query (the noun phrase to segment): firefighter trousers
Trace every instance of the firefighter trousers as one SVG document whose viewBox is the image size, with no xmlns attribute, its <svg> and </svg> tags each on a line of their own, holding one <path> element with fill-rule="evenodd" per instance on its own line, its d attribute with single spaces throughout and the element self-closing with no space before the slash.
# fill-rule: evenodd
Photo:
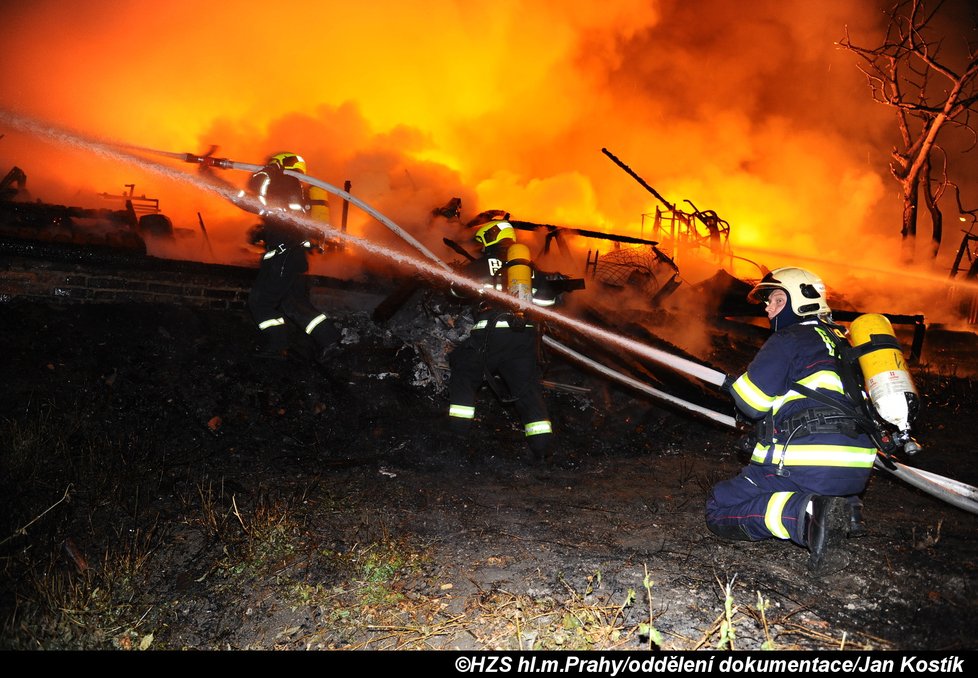
<svg viewBox="0 0 978 678">
<path fill-rule="evenodd" d="M 286 249 L 270 250 L 261 260 L 257 277 L 250 292 L 248 302 L 250 311 L 265 341 L 265 350 L 272 352 L 282 351 L 288 349 L 288 333 L 287 320 L 294 323 L 313 339 L 320 349 L 333 345 L 342 337 L 339 329 L 311 304 L 304 274 L 309 268 L 305 248 L 299 246 Z"/>
<path fill-rule="evenodd" d="M 788 539 L 802 546 L 807 546 L 805 515 L 809 501 L 816 495 L 854 497 L 865 489 L 871 469 L 818 466 L 791 466 L 787 474 L 779 475 L 777 465 L 750 463 L 735 477 L 714 485 L 706 505 L 706 523 L 712 532 L 726 539 L 759 540 L 771 538 Z"/>
<path fill-rule="evenodd" d="M 520 330 L 497 327 L 493 329 L 473 330 L 469 338 L 449 354 L 450 374 L 449 390 L 450 408 L 449 426 L 451 431 L 460 435 L 467 433 L 475 416 L 477 393 L 485 380 L 498 374 L 509 393 L 505 400 L 512 402 L 523 425 L 527 445 L 535 455 L 545 458 L 550 454 L 553 436 L 552 428 L 542 390 L 540 371 L 536 356 L 536 333 L 531 327 Z"/>
</svg>

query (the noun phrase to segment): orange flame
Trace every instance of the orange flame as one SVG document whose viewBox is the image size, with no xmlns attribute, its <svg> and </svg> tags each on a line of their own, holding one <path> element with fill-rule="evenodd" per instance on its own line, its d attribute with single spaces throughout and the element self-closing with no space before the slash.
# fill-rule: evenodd
<svg viewBox="0 0 978 678">
<path fill-rule="evenodd" d="M 872 103 L 852 57 L 833 48 L 843 31 L 878 36 L 880 17 L 867 4 L 851 0 L 817 3 L 615 0 L 498 0 L 344 3 L 237 3 L 155 2 L 80 3 L 66 13 L 61 2 L 6 3 L 0 14 L 6 37 L 0 47 L 0 107 L 72 127 L 89 135 L 152 148 L 199 153 L 216 144 L 219 155 L 254 164 L 285 148 L 305 155 L 311 174 L 340 187 L 349 179 L 352 193 L 428 243 L 463 232 L 432 233 L 432 209 L 461 196 L 464 221 L 483 209 L 506 208 L 517 219 L 648 238 L 644 216 L 654 213 L 660 202 L 601 154 L 607 146 L 681 209 L 687 199 L 729 221 L 732 247 L 770 268 L 795 264 L 794 256 L 808 256 L 828 283 L 851 281 L 850 268 L 898 260 L 900 202 L 886 171 L 892 118 Z M 197 235 L 199 213 L 215 246 L 234 263 L 251 258 L 243 243 L 250 216 L 205 191 L 0 128 L 0 171 L 16 164 L 28 174 L 31 197 L 88 206 L 135 183 L 135 193 L 155 196 L 177 226 Z M 348 229 L 365 237 L 390 238 L 375 221 L 351 208 Z M 227 172 L 223 177 L 241 186 L 244 174 Z M 333 200 L 332 220 L 338 226 L 341 206 Z M 599 241 L 578 248 L 611 248 Z M 749 266 L 736 274 L 756 275 Z"/>
</svg>

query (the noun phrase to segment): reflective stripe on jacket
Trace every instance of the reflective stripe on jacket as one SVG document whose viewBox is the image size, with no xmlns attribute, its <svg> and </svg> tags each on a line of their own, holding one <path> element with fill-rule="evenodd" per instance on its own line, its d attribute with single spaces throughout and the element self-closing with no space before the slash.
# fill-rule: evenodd
<svg viewBox="0 0 978 678">
<path fill-rule="evenodd" d="M 824 405 L 792 388 L 795 382 L 813 389 L 849 407 L 839 372 L 835 345 L 830 335 L 831 329 L 817 320 L 808 320 L 785 328 L 770 336 L 758 352 L 745 373 L 735 380 L 731 391 L 737 407 L 751 418 L 757 420 L 770 416 L 773 420 L 770 439 L 759 439 L 752 456 L 753 463 L 791 466 L 870 467 L 875 462 L 876 451 L 869 437 L 861 433 L 792 431 L 785 424 L 795 413 Z"/>
</svg>

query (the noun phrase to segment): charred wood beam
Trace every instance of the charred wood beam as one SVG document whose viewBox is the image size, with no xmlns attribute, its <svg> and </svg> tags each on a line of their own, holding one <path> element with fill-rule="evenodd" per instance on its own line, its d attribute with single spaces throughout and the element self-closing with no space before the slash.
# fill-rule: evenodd
<svg viewBox="0 0 978 678">
<path fill-rule="evenodd" d="M 545 228 L 548 232 L 548 237 L 564 232 L 572 233 L 586 237 L 625 243 L 655 246 L 659 244 L 659 242 L 635 237 L 584 229 L 558 226 L 524 221 L 510 220 L 510 224 L 515 228 L 522 230 L 532 231 Z"/>
<path fill-rule="evenodd" d="M 605 148 L 601 148 L 603 153 L 653 195 L 671 211 L 676 211 L 675 205 L 669 202 L 629 167 L 613 154 Z"/>
</svg>

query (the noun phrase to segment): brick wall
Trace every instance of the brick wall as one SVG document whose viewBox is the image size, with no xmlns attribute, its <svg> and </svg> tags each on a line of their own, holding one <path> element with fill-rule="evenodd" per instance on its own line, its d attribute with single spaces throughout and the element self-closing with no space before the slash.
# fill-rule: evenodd
<svg viewBox="0 0 978 678">
<path fill-rule="evenodd" d="M 138 302 L 170 303 L 217 309 L 246 309 L 248 292 L 257 273 L 256 268 L 160 259 L 133 252 L 104 248 L 0 239 L 0 303 L 20 298 L 66 303 L 105 303 Z M 309 275 L 311 301 L 318 307 L 370 311 L 384 298 L 385 290 L 354 282 Z"/>
</svg>

